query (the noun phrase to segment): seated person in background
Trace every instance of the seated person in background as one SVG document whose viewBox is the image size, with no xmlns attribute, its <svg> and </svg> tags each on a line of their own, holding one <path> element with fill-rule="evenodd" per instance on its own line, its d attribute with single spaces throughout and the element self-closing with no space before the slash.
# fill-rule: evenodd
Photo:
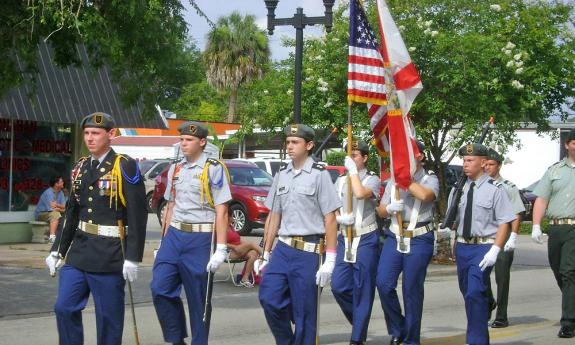
<svg viewBox="0 0 575 345">
<path fill-rule="evenodd" d="M 65 197 L 63 192 L 64 182 L 61 176 L 57 176 L 50 178 L 49 185 L 51 185 L 42 193 L 35 210 L 35 219 L 39 221 L 44 221 L 49 223 L 50 229 L 50 234 L 49 239 L 50 243 L 54 243 L 56 236 L 56 232 L 61 215 L 65 210 Z"/>
<path fill-rule="evenodd" d="M 230 251 L 229 256 L 229 260 L 245 259 L 246 261 L 240 283 L 239 284 L 248 288 L 253 288 L 253 283 L 250 279 L 254 267 L 254 263 L 258 257 L 262 254 L 262 249 L 257 244 L 250 242 L 242 242 L 239 234 L 234 229 L 232 225 L 231 216 L 230 217 L 230 225 L 227 232 L 227 245 Z"/>
</svg>

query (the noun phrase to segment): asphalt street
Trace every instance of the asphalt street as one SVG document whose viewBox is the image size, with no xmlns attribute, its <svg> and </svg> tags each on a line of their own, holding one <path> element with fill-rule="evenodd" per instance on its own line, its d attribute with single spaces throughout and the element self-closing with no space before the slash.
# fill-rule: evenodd
<svg viewBox="0 0 575 345">
<path fill-rule="evenodd" d="M 546 246 L 535 245 L 528 236 L 520 236 L 512 273 L 511 292 L 509 311 L 510 327 L 491 331 L 492 344 L 528 345 L 543 344 L 572 344 L 573 340 L 564 340 L 556 337 L 560 315 L 561 297 L 548 264 Z M 52 310 L 57 291 L 57 278 L 50 278 L 45 269 L 24 267 L 15 264 L 0 266 L 0 344 L 58 344 L 55 318 Z M 209 344 L 274 344 L 257 297 L 257 288 L 251 289 L 235 287 L 229 282 L 216 282 L 214 287 L 212 327 Z M 422 345 L 464 345 L 466 322 L 463 300 L 458 288 L 454 266 L 430 265 L 428 272 L 422 329 Z M 133 287 L 136 312 L 141 344 L 164 344 L 159 325 L 151 300 L 149 285 L 151 278 L 151 264 L 145 260 L 139 271 L 139 277 Z M 350 327 L 340 311 L 329 289 L 325 289 L 322 296 L 321 309 L 320 344 L 348 344 Z M 388 344 L 389 340 L 379 300 L 376 298 L 372 314 L 368 340 L 368 344 Z M 95 344 L 95 322 L 93 306 L 90 302 L 84 313 L 85 344 Z M 131 316 L 127 307 L 126 313 L 123 344 L 134 344 Z M 154 245 L 159 237 L 159 228 L 156 218 L 149 215 L 149 245 Z M 215 279 L 224 279 L 226 267 L 221 267 Z M 259 237 L 247 237 L 251 240 L 259 242 Z M 401 296 L 401 284 L 397 290 Z"/>
</svg>

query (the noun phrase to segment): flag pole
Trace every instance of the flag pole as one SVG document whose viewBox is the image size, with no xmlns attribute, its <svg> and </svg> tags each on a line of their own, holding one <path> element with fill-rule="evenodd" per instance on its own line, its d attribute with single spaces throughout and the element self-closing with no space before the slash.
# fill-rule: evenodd
<svg viewBox="0 0 575 345">
<path fill-rule="evenodd" d="M 347 154 L 351 159 L 352 147 L 352 102 L 348 102 L 348 112 L 347 135 Z M 346 225 L 346 238 L 348 246 L 346 252 L 346 261 L 351 262 L 353 261 L 352 244 L 353 239 L 352 236 L 353 234 L 352 225 Z M 348 212 L 353 213 L 352 195 L 352 191 L 351 178 L 348 171 L 347 178 L 347 208 Z"/>
</svg>

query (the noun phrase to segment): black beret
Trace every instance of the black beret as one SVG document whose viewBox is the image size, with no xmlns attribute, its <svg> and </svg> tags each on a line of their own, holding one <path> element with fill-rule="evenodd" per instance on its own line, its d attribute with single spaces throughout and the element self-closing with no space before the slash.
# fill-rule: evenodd
<svg viewBox="0 0 575 345">
<path fill-rule="evenodd" d="M 83 129 L 87 127 L 98 128 L 110 129 L 115 128 L 115 122 L 111 115 L 104 113 L 100 112 L 96 112 L 87 116 L 82 119 L 81 124 L 81 128 Z"/>
<path fill-rule="evenodd" d="M 418 140 L 415 140 L 416 145 L 418 148 L 421 154 L 422 152 L 422 155 L 425 150 L 425 146 L 424 143 Z"/>
<path fill-rule="evenodd" d="M 488 148 L 485 146 L 481 144 L 473 143 L 475 144 L 468 144 L 461 147 L 458 152 L 460 156 L 483 156 L 487 157 L 488 155 Z"/>
<path fill-rule="evenodd" d="M 201 139 L 206 138 L 207 138 L 208 134 L 208 130 L 206 126 L 203 124 L 199 122 L 193 121 L 183 122 L 178 128 L 178 132 L 179 131 L 181 135 L 189 135 L 197 137 Z"/>
<path fill-rule="evenodd" d="M 315 131 L 310 127 L 306 125 L 302 124 L 293 124 L 286 126 L 284 129 L 284 134 L 288 137 L 299 137 L 305 139 L 306 141 L 310 141 L 314 140 L 315 135 Z"/>
<path fill-rule="evenodd" d="M 362 140 L 358 140 L 354 139 L 353 141 L 352 139 L 352 150 L 359 150 L 362 154 L 366 155 L 369 154 L 369 146 L 366 142 Z M 344 149 L 347 153 L 347 143 L 344 148 Z"/>
<path fill-rule="evenodd" d="M 504 159 L 504 157 L 492 148 L 489 148 L 488 150 L 488 154 L 487 158 L 490 160 L 494 160 L 500 163 L 502 163 Z"/>
</svg>

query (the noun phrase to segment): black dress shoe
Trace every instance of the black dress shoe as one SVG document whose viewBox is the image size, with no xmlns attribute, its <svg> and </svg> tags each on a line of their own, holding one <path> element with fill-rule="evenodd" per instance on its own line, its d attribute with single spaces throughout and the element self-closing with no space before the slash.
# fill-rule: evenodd
<svg viewBox="0 0 575 345">
<path fill-rule="evenodd" d="M 396 337 L 392 337 L 392 338 L 389 345 L 400 345 L 402 344 L 402 340 L 400 338 Z"/>
<path fill-rule="evenodd" d="M 351 340 L 350 343 L 350 345 L 364 345 L 364 342 L 362 341 L 355 341 Z"/>
<path fill-rule="evenodd" d="M 563 326 L 559 329 L 558 337 L 563 338 L 571 338 L 575 337 L 575 331 L 573 327 Z"/>
<path fill-rule="evenodd" d="M 508 327 L 509 324 L 507 320 L 495 320 L 491 323 L 491 327 L 494 328 L 503 328 Z"/>
</svg>

